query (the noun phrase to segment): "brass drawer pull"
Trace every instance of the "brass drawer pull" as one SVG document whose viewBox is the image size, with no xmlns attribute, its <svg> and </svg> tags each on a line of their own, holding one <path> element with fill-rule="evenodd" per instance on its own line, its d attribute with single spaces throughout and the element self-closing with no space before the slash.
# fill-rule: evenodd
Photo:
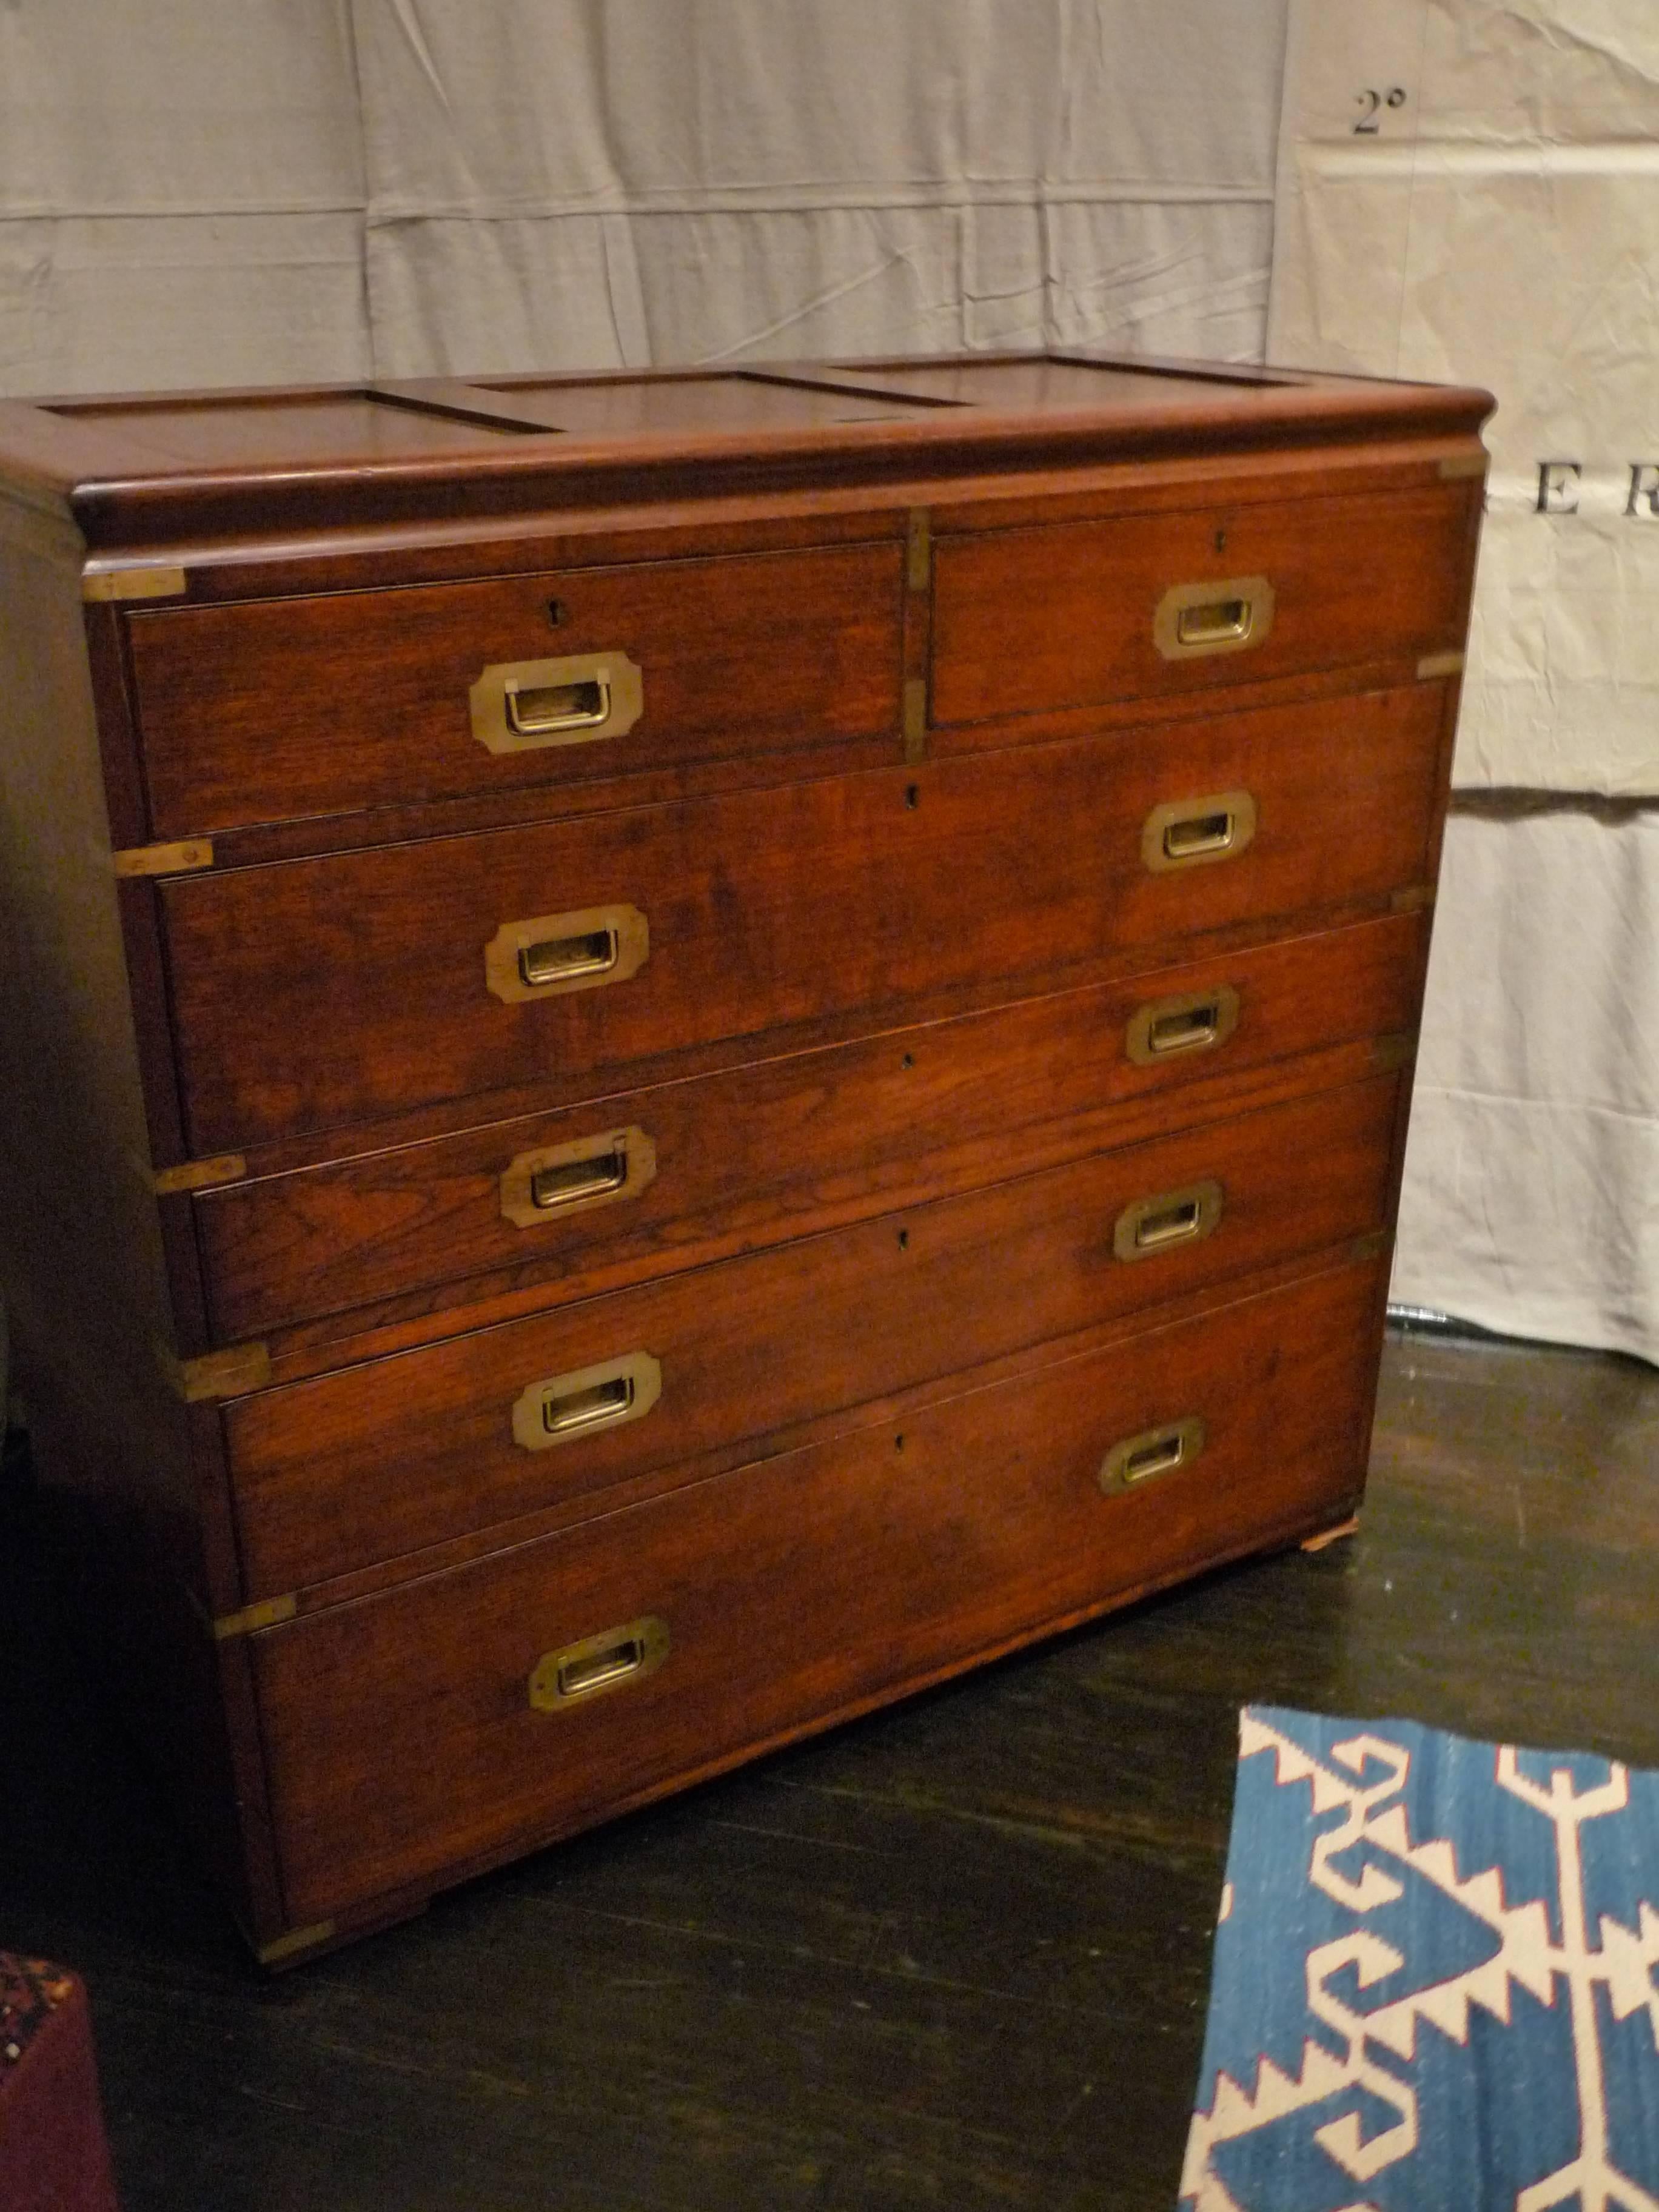
<svg viewBox="0 0 1659 2212">
<path fill-rule="evenodd" d="M 589 1160 L 544 1167 L 532 1171 L 529 1180 L 530 1204 L 538 1212 L 550 1212 L 592 1197 L 613 1195 L 619 1193 L 628 1180 L 629 1164 L 626 1149 L 619 1146 Z"/>
<path fill-rule="evenodd" d="M 1224 1198 L 1222 1185 L 1212 1178 L 1190 1186 L 1134 1201 L 1121 1212 L 1114 1226 L 1113 1244 L 1116 1257 L 1127 1261 L 1139 1260 L 1204 1238 L 1212 1232 L 1221 1217 Z"/>
<path fill-rule="evenodd" d="M 486 666 L 469 694 L 472 735 L 495 754 L 587 742 L 625 734 L 642 713 L 642 678 L 640 667 L 622 652 L 609 652 L 559 659 Z"/>
<path fill-rule="evenodd" d="M 1152 809 L 1142 829 L 1142 860 L 1150 871 L 1159 872 L 1235 858 L 1249 846 L 1257 830 L 1257 809 L 1249 792 L 1235 790 L 1162 804 Z"/>
<path fill-rule="evenodd" d="M 1275 604 L 1273 588 L 1266 577 L 1252 576 L 1173 585 L 1163 596 L 1153 617 L 1153 637 L 1158 653 L 1168 660 L 1234 652 L 1263 642 L 1272 628 Z"/>
<path fill-rule="evenodd" d="M 592 732 L 611 716 L 611 685 L 608 672 L 560 685 L 522 686 L 518 678 L 508 679 L 504 689 L 505 717 L 511 732 L 527 738 L 546 738 L 578 732 Z"/>
<path fill-rule="evenodd" d="M 621 953 L 617 931 L 610 927 L 520 946 L 517 964 L 521 981 L 532 988 L 604 976 L 616 968 Z"/>
<path fill-rule="evenodd" d="M 657 1404 L 662 1389 L 659 1363 L 647 1352 L 636 1353 L 530 1383 L 516 1400 L 511 1411 L 514 1441 L 527 1450 L 539 1450 L 619 1426 L 643 1417 Z"/>
<path fill-rule="evenodd" d="M 1237 988 L 1223 984 L 1203 993 L 1181 994 L 1148 1003 L 1137 1010 L 1129 1023 L 1126 1040 L 1127 1057 L 1138 1065 L 1150 1065 L 1170 1057 L 1220 1046 L 1232 1035 L 1239 1018 L 1240 1001 Z"/>
<path fill-rule="evenodd" d="M 484 950 L 485 979 L 491 994 L 510 1003 L 629 980 L 644 964 L 649 951 L 649 927 L 645 915 L 632 905 L 617 905 L 535 917 L 504 923 Z"/>
<path fill-rule="evenodd" d="M 560 1712 L 576 1702 L 646 1678 L 661 1665 L 670 1651 L 669 1630 L 660 1617 L 646 1616 L 542 1655 L 528 1680 L 529 1704 L 542 1712 Z"/>
<path fill-rule="evenodd" d="M 500 1178 L 501 1211 L 504 1218 L 520 1227 L 530 1228 L 571 1216 L 601 1204 L 637 1196 L 655 1176 L 656 1157 L 653 1141 L 641 1127 L 632 1127 L 519 1154 L 508 1164 Z"/>
<path fill-rule="evenodd" d="M 1101 1490 L 1109 1495 L 1128 1490 L 1191 1463 L 1203 1449 L 1207 1437 L 1204 1421 L 1194 1415 L 1122 1439 L 1104 1457 L 1097 1478 Z"/>
</svg>

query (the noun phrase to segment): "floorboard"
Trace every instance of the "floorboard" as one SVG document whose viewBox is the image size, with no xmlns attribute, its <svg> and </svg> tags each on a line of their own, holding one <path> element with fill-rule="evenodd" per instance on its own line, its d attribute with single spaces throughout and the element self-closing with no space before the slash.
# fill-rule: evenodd
<svg viewBox="0 0 1659 2212">
<path fill-rule="evenodd" d="M 1196 2072 L 1241 1703 L 1279 1700 L 1354 1716 L 1404 1715 L 1475 1735 L 1595 1749 L 1659 1765 L 1659 1374 L 1636 1363 L 1576 1352 L 1406 1334 L 1389 1342 L 1367 1505 L 1356 1538 L 1231 1570 L 439 1899 L 422 1919 L 275 1980 L 261 1978 L 179 1850 L 143 1776 L 75 1669 L 25 1484 L 0 1484 L 0 1943 L 76 1965 L 90 1984 L 111 2139 L 127 2212 L 1170 2212 Z"/>
</svg>

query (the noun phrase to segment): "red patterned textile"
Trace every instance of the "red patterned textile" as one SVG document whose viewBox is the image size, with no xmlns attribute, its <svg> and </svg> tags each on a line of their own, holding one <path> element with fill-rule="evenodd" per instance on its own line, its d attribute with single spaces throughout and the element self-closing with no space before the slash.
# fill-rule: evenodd
<svg viewBox="0 0 1659 2212">
<path fill-rule="evenodd" d="M 0 2203 L 7 2212 L 119 2212 L 102 2124 L 85 1989 L 76 1976 L 48 1963 L 0 1952 Z"/>
</svg>

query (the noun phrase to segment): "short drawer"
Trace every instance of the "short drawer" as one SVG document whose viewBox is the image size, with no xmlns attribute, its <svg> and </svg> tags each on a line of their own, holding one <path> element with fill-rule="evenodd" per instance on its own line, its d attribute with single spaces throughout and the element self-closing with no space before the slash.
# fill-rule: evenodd
<svg viewBox="0 0 1659 2212">
<path fill-rule="evenodd" d="M 141 741 L 155 834 L 164 840 L 242 824 L 630 773 L 775 747 L 802 747 L 897 731 L 900 720 L 902 548 L 879 542 L 732 557 L 565 569 L 487 580 L 139 612 L 128 623 Z"/>
<path fill-rule="evenodd" d="M 1022 977 L 1083 981 L 1079 966 L 1119 950 L 1394 889 L 1422 878 L 1437 798 L 1443 688 L 1426 684 L 1384 693 L 800 783 L 708 799 L 169 880 L 161 890 L 186 1122 L 192 1150 L 206 1153 L 509 1085 L 556 1083 L 566 1098 L 591 1094 L 597 1070 L 827 1016 L 890 1013 L 929 991 L 999 991 Z"/>
<path fill-rule="evenodd" d="M 1389 1075 L 1209 1128 L 1124 1149 L 858 1225 L 240 1399 L 224 1415 L 247 1597 L 259 1601 L 681 1463 L 1075 1333 L 1185 1292 L 1373 1231 L 1386 1219 L 1398 1077 Z"/>
<path fill-rule="evenodd" d="M 250 1638 L 284 1892 L 290 1918 L 310 1923 L 380 1893 L 444 1880 L 447 1869 L 567 1832 L 1157 1583 L 1334 1518 L 1359 1492 L 1365 1463 L 1381 1276 L 1376 1264 L 1348 1268 L 931 1407 L 894 1427 L 872 1427 Z"/>
<path fill-rule="evenodd" d="M 1461 647 L 1466 622 L 1474 495 L 1468 482 L 1377 495 L 1252 503 L 941 538 L 937 544 L 931 720 L 940 726 L 1253 681 Z"/>
<path fill-rule="evenodd" d="M 1325 1048 L 1406 1031 L 1415 1024 L 1424 917 L 1399 915 L 840 1046 L 765 1061 L 730 1073 L 618 1093 L 592 1103 L 207 1192 L 192 1202 L 214 1333 L 220 1343 L 495 1270 L 539 1273 L 551 1298 L 571 1299 L 997 1180 L 1013 1161 L 1037 1170 L 1097 1146 L 1133 1103 L 1158 1099 L 1164 1127 L 1225 1114 L 1237 1078 Z"/>
</svg>

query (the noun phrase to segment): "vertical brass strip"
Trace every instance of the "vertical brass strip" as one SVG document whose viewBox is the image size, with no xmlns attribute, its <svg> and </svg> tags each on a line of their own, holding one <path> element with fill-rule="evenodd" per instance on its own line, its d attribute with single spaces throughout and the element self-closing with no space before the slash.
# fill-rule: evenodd
<svg viewBox="0 0 1659 2212">
<path fill-rule="evenodd" d="M 923 678 L 906 680 L 903 689 L 903 717 L 904 759 L 907 764 L 919 763 L 925 757 L 927 739 L 927 684 Z"/>
<path fill-rule="evenodd" d="M 931 536 L 929 518 L 926 509 L 911 511 L 908 522 L 906 587 L 912 593 L 927 592 L 931 578 Z"/>
<path fill-rule="evenodd" d="M 902 713 L 902 759 L 907 765 L 917 764 L 927 757 L 928 695 L 931 647 L 933 555 L 930 518 L 926 509 L 911 510 L 908 522 L 904 578 Z"/>
</svg>

